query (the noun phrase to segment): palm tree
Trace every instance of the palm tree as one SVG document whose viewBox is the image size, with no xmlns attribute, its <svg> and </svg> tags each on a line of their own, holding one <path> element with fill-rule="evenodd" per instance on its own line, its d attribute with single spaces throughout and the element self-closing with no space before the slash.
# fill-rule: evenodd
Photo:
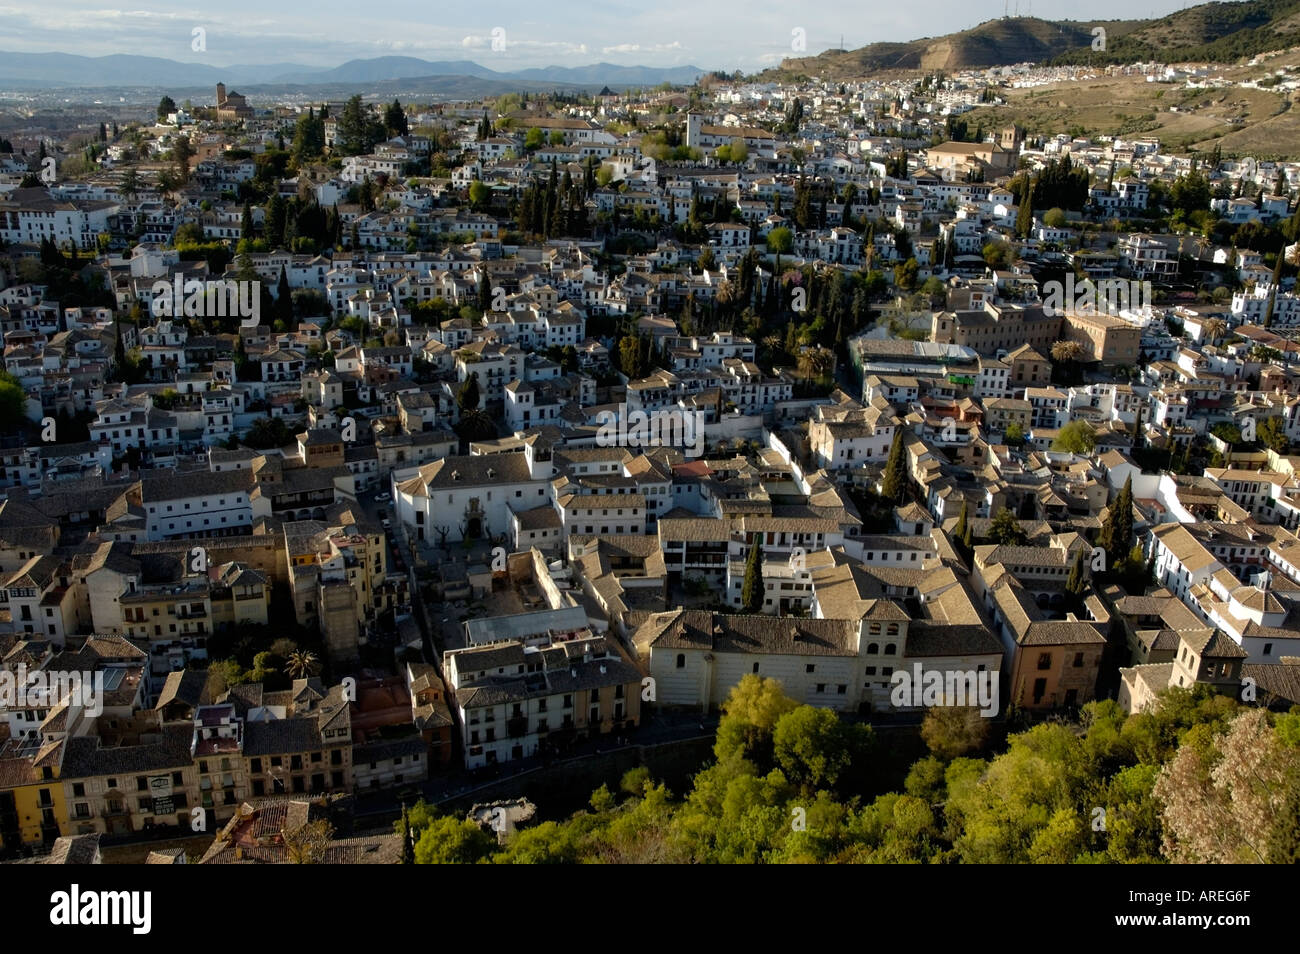
<svg viewBox="0 0 1300 954">
<path fill-rule="evenodd" d="M 138 174 L 135 168 L 131 167 L 126 170 L 121 178 L 120 185 L 120 191 L 129 198 L 134 200 L 138 194 L 139 188 L 139 179 Z"/>
<path fill-rule="evenodd" d="M 833 358 L 830 352 L 819 346 L 812 346 L 802 351 L 798 357 L 798 369 L 805 381 L 810 382 L 821 378 L 830 371 Z"/>
<path fill-rule="evenodd" d="M 1209 342 L 1217 342 L 1222 336 L 1226 330 L 1227 326 L 1225 321 L 1219 318 L 1209 318 L 1202 324 L 1203 332 Z"/>
<path fill-rule="evenodd" d="M 308 678 L 316 674 L 319 669 L 319 661 L 316 655 L 309 651 L 295 651 L 289 655 L 285 668 L 286 673 L 293 678 Z"/>
<path fill-rule="evenodd" d="M 1059 363 L 1074 363 L 1082 354 L 1082 347 L 1078 342 L 1069 340 L 1060 340 L 1053 344 L 1050 351 L 1050 355 L 1053 361 Z"/>
<path fill-rule="evenodd" d="M 282 838 L 288 862 L 292 864 L 318 864 L 324 861 L 331 841 L 335 833 L 332 824 L 326 819 L 320 819 L 290 831 L 282 831 Z"/>
<path fill-rule="evenodd" d="M 721 281 L 717 290 L 715 298 L 716 302 L 723 314 L 730 314 L 730 309 L 737 298 L 737 288 L 730 279 Z"/>
</svg>

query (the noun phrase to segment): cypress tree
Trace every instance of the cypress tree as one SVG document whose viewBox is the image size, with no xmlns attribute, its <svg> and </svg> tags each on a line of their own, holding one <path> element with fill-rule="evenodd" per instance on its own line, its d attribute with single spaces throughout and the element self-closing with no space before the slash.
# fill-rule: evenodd
<svg viewBox="0 0 1300 954">
<path fill-rule="evenodd" d="M 403 802 L 402 812 L 403 834 L 401 860 L 401 864 L 415 864 L 414 843 L 409 818 L 409 813 Z"/>
<path fill-rule="evenodd" d="M 742 588 L 742 609 L 748 614 L 757 614 L 762 612 L 765 596 L 761 566 L 761 547 L 756 540 L 750 543 L 750 549 L 747 557 Z"/>
<path fill-rule="evenodd" d="M 1023 193 L 1020 198 L 1020 204 L 1017 212 L 1016 227 L 1017 237 L 1026 238 L 1032 229 L 1033 223 L 1032 185 L 1026 177 Z"/>
<path fill-rule="evenodd" d="M 1084 575 L 1084 549 L 1077 550 L 1075 561 L 1072 565 L 1066 584 L 1066 593 L 1073 597 L 1076 604 L 1087 589 L 1087 581 Z"/>
<path fill-rule="evenodd" d="M 1132 510 L 1133 504 L 1131 475 L 1112 505 L 1098 538 L 1098 544 L 1106 551 L 1109 562 L 1108 569 L 1114 570 L 1129 557 L 1132 545 L 1133 527 Z"/>
<path fill-rule="evenodd" d="M 895 433 L 884 472 L 882 483 L 882 494 L 885 498 L 898 502 L 904 501 L 907 485 L 907 473 L 904 455 L 901 429 L 897 429 Z"/>
</svg>

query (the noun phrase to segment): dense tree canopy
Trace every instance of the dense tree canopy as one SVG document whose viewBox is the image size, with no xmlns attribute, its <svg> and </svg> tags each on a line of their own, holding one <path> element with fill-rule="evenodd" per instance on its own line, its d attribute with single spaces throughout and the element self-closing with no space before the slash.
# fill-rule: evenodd
<svg viewBox="0 0 1300 954">
<path fill-rule="evenodd" d="M 644 768 L 627 773 L 617 795 L 603 785 L 591 796 L 590 809 L 518 832 L 502 847 L 472 824 L 420 805 L 410 814 L 417 862 L 643 862 L 1134 863 L 1169 861 L 1295 861 L 1300 847 L 1300 715 L 1272 715 L 1205 689 L 1170 689 L 1151 710 L 1127 716 L 1113 700 L 1086 704 L 1077 723 L 1047 722 L 1009 736 L 1002 753 L 983 759 L 987 728 L 973 725 L 968 710 L 931 712 L 926 733 L 933 754 L 912 763 L 900 791 L 879 791 L 875 770 L 882 756 L 868 727 L 787 698 L 776 681 L 747 675 L 728 697 L 714 747 L 715 762 L 696 775 L 690 792 L 678 800 Z"/>
</svg>

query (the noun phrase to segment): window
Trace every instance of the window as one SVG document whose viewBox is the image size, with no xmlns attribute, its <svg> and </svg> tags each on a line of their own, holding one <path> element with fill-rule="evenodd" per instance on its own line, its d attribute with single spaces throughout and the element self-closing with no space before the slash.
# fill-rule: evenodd
<svg viewBox="0 0 1300 954">
<path fill-rule="evenodd" d="M 877 673 L 877 667 L 873 666 L 867 666 L 864 671 L 866 676 L 875 676 Z"/>
<path fill-rule="evenodd" d="M 1084 654 L 1081 652 L 1076 652 L 1074 657 L 1073 664 L 1074 668 L 1082 668 L 1084 664 Z"/>
<path fill-rule="evenodd" d="M 896 644 L 891 643 L 886 645 L 884 651 L 884 655 L 892 655 L 896 654 Z"/>
<path fill-rule="evenodd" d="M 805 671 L 808 674 L 814 673 L 815 669 L 815 664 L 807 664 Z"/>
<path fill-rule="evenodd" d="M 1263 655 L 1268 656 L 1272 653 L 1273 644 L 1270 642 L 1264 645 L 1262 653 Z"/>
<path fill-rule="evenodd" d="M 879 647 L 877 643 L 870 643 L 867 648 L 867 654 L 871 655 L 875 655 L 879 653 Z"/>
<path fill-rule="evenodd" d="M 1046 652 L 1040 654 L 1037 665 L 1037 670 L 1046 670 L 1051 668 L 1051 654 Z"/>
<path fill-rule="evenodd" d="M 759 670 L 759 664 L 760 663 L 756 662 L 752 664 L 752 673 L 758 674 Z"/>
<path fill-rule="evenodd" d="M 837 695 L 845 695 L 847 691 L 847 684 L 839 684 L 837 687 Z"/>
<path fill-rule="evenodd" d="M 685 655 L 679 653 L 676 657 L 676 668 L 680 669 L 685 668 L 686 663 L 685 659 Z"/>
</svg>

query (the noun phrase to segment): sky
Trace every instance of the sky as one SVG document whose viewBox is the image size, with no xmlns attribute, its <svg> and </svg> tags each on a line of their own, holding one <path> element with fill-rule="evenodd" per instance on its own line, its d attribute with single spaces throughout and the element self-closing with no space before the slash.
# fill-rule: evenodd
<svg viewBox="0 0 1300 954">
<path fill-rule="evenodd" d="M 903 41 L 965 29 L 1003 14 L 1003 0 L 930 0 L 924 3 L 875 3 L 870 0 L 819 0 L 806 6 L 792 2 L 713 0 L 568 0 L 461 3 L 397 0 L 360 5 L 351 0 L 179 2 L 133 1 L 130 8 L 108 8 L 83 0 L 0 0 L 0 50 L 35 53 L 53 51 L 93 56 L 127 52 L 215 66 L 280 62 L 328 68 L 354 58 L 401 55 L 431 60 L 470 59 L 498 71 L 607 62 L 623 65 L 679 66 L 752 71 L 777 64 L 783 57 L 817 53 L 841 44 L 850 49 L 878 41 Z M 1083 4 L 1061 0 L 1018 0 L 1021 15 L 1078 20 L 1162 16 L 1191 4 L 1174 0 L 1091 0 Z M 1014 15 L 1017 0 L 1005 0 Z"/>
</svg>

